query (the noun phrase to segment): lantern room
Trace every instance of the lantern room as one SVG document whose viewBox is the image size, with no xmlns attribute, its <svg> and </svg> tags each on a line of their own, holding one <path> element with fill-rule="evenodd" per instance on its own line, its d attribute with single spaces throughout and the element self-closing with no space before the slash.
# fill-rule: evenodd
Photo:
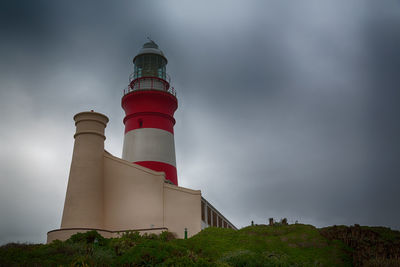
<svg viewBox="0 0 400 267">
<path fill-rule="evenodd" d="M 166 80 L 166 70 L 167 60 L 163 53 L 155 42 L 149 39 L 149 42 L 145 43 L 142 48 L 133 60 L 134 66 L 134 78 L 149 77 L 155 77 L 160 78 Z"/>
</svg>

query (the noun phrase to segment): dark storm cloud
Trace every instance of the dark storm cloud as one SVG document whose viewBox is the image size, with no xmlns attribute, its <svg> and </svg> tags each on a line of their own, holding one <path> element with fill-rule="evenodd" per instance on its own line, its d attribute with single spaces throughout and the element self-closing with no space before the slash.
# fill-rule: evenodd
<svg viewBox="0 0 400 267">
<path fill-rule="evenodd" d="M 176 117 L 175 137 L 179 180 L 181 185 L 202 190 L 203 195 L 237 226 L 244 226 L 252 220 L 262 224 L 269 217 L 283 217 L 320 226 L 336 224 L 377 224 L 400 228 L 397 210 L 399 182 L 399 126 L 398 117 L 400 46 L 400 9 L 397 1 L 299 1 L 212 1 L 198 2 L 166 1 L 120 1 L 116 2 L 96 1 L 63 2 L 47 1 L 3 1 L 1 10 L 0 77 L 1 145 L 4 152 L 1 159 L 0 243 L 15 240 L 44 241 L 46 231 L 59 227 L 73 145 L 73 114 L 83 110 L 94 109 L 109 115 L 110 121 L 107 131 L 106 149 L 119 157 L 121 153 L 123 130 L 120 98 L 132 69 L 132 58 L 149 35 L 159 44 L 169 59 L 168 71 L 178 92 L 179 108 Z"/>
<path fill-rule="evenodd" d="M 196 93 L 191 108 L 199 102 L 199 112 L 193 124 L 199 124 L 197 138 L 206 139 L 211 144 L 204 149 L 205 166 L 197 179 L 209 176 L 208 185 L 229 177 L 206 191 L 206 196 L 211 193 L 219 205 L 224 205 L 226 195 L 218 193 L 226 186 L 234 197 L 232 216 L 242 211 L 239 223 L 246 223 L 252 218 L 265 220 L 269 216 L 296 218 L 319 225 L 338 223 L 348 223 L 382 224 L 397 227 L 398 215 L 392 211 L 399 197 L 390 189 L 400 187 L 389 178 L 372 174 L 371 168 L 376 172 L 393 172 L 398 178 L 395 154 L 399 151 L 397 142 L 392 138 L 386 139 L 384 134 L 371 137 L 372 133 L 397 124 L 395 112 L 385 118 L 378 116 L 377 124 L 371 123 L 371 112 L 377 107 L 381 109 L 397 109 L 395 91 L 391 91 L 392 101 L 387 108 L 380 101 L 380 84 L 398 84 L 398 76 L 383 77 L 374 68 L 376 57 L 392 72 L 396 72 L 399 54 L 390 35 L 398 36 L 398 11 L 387 11 L 393 3 L 379 4 L 332 2 L 321 4 L 314 2 L 304 2 L 300 5 L 274 2 L 279 13 L 272 15 L 274 27 L 259 27 L 255 25 L 266 9 L 260 8 L 248 21 L 246 31 L 237 33 L 246 41 L 236 42 L 236 36 L 227 36 L 221 33 L 225 41 L 205 39 L 211 43 L 202 43 L 202 49 L 212 56 L 192 61 L 200 69 L 188 77 L 196 81 Z M 375 48 L 369 37 L 383 34 L 377 27 L 385 29 L 387 37 L 377 37 L 383 44 Z M 376 148 L 380 142 L 387 143 L 386 150 L 377 153 Z M 199 153 L 201 149 L 193 151 L 193 137 L 186 137 L 193 153 Z M 377 162 L 382 161 L 388 166 L 388 161 L 393 163 L 388 170 Z M 375 15 L 383 21 L 372 21 Z M 384 64 L 388 57 L 393 62 Z M 371 89 L 377 96 L 371 98 Z"/>
<path fill-rule="evenodd" d="M 398 48 L 400 44 L 400 19 L 399 2 L 395 10 L 378 8 L 374 9 L 371 8 L 365 31 L 370 56 L 369 61 L 370 72 L 368 77 L 370 94 L 369 111 L 368 109 L 369 121 L 369 134 L 371 145 L 371 163 L 368 167 L 369 172 L 368 179 L 368 187 L 369 203 L 375 213 L 371 214 L 371 217 L 379 217 L 378 223 L 386 222 L 397 226 L 400 219 L 398 215 L 391 214 L 389 211 L 394 210 L 398 207 L 399 200 L 398 191 L 400 187 L 398 180 L 400 176 L 399 157 L 400 159 L 400 143 L 398 139 L 400 135 L 400 122 L 398 118 L 400 111 L 399 98 L 400 100 L 400 77 L 399 73 L 400 67 L 400 53 Z"/>
</svg>

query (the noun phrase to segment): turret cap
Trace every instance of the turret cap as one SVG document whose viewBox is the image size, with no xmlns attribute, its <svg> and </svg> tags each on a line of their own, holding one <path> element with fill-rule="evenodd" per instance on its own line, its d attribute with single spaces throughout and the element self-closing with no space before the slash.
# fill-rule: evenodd
<svg viewBox="0 0 400 267">
<path fill-rule="evenodd" d="M 135 61 L 135 59 L 139 56 L 145 54 L 154 54 L 162 56 L 167 62 L 167 59 L 164 54 L 159 48 L 158 46 L 153 40 L 149 39 L 149 41 L 144 44 L 137 55 L 135 57 L 133 60 L 134 63 Z"/>
</svg>

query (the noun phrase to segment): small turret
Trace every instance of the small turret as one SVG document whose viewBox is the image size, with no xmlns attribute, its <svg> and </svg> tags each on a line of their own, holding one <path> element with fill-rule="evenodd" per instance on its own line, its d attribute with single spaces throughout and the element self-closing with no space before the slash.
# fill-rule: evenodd
<svg viewBox="0 0 400 267">
<path fill-rule="evenodd" d="M 100 113 L 91 111 L 78 113 L 74 117 L 76 129 L 74 146 L 66 197 L 65 200 L 61 228 L 74 228 L 78 227 L 102 229 L 103 225 L 103 169 L 104 143 L 105 137 L 104 133 L 108 120 L 106 116 Z"/>
</svg>

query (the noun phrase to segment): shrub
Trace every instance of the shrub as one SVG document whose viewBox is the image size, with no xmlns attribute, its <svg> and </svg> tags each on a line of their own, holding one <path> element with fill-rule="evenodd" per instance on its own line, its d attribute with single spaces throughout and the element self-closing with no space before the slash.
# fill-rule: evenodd
<svg viewBox="0 0 400 267">
<path fill-rule="evenodd" d="M 172 233 L 167 231 L 163 231 L 159 236 L 159 239 L 162 241 L 170 241 L 176 239 L 176 238 L 175 234 Z"/>
<path fill-rule="evenodd" d="M 241 250 L 231 253 L 229 253 L 222 258 L 221 257 L 221 261 L 226 263 L 232 266 L 239 267 L 245 266 L 249 267 L 256 266 L 273 266 L 265 259 L 258 254 L 255 253 L 247 250 Z"/>
<path fill-rule="evenodd" d="M 69 241 L 73 243 L 78 243 L 93 244 L 95 243 L 101 245 L 105 245 L 105 244 L 107 240 L 96 231 L 94 230 L 83 233 L 77 233 L 71 236 L 68 240 Z"/>
</svg>

